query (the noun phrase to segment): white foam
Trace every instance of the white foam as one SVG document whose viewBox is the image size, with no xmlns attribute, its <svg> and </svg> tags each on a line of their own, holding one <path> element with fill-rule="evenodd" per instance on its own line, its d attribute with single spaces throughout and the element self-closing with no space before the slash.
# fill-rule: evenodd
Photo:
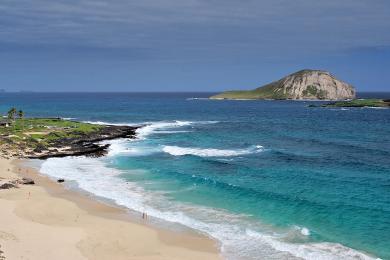
<svg viewBox="0 0 390 260">
<path fill-rule="evenodd" d="M 337 243 L 330 243 L 326 242 L 316 243 L 287 243 L 277 239 L 269 235 L 265 235 L 251 230 L 247 230 L 247 235 L 254 239 L 258 240 L 258 242 L 267 244 L 271 246 L 275 249 L 281 252 L 286 252 L 295 257 L 311 260 L 311 259 L 326 260 L 335 260 L 339 259 L 350 260 L 354 260 L 358 259 L 363 260 L 370 260 L 374 258 L 353 249 L 349 248 Z"/>
<path fill-rule="evenodd" d="M 163 151 L 170 154 L 174 156 L 193 155 L 203 157 L 229 157 L 249 154 L 253 153 L 257 153 L 263 151 L 263 147 L 259 145 L 255 146 L 253 146 L 245 149 L 227 150 L 220 149 L 206 148 L 207 149 L 199 148 L 184 147 L 174 146 L 165 146 L 163 147 Z"/>
<path fill-rule="evenodd" d="M 141 140 L 154 133 L 162 133 L 166 134 L 171 133 L 177 133 L 186 132 L 188 131 L 172 130 L 169 129 L 173 129 L 197 124 L 201 125 L 204 124 L 214 124 L 219 122 L 217 121 L 186 121 L 176 120 L 174 121 L 166 121 L 148 122 L 130 123 L 126 122 L 120 123 L 115 123 L 103 121 L 83 121 L 83 122 L 92 124 L 103 125 L 131 126 L 143 126 L 136 130 L 137 136 Z"/>
<path fill-rule="evenodd" d="M 150 123 L 147 125 L 136 130 L 137 136 L 140 139 L 144 139 L 148 136 L 154 133 L 158 130 L 165 129 L 169 129 L 190 125 L 190 122 L 182 121 L 176 121 L 172 122 L 160 122 Z"/>
<path fill-rule="evenodd" d="M 120 123 L 115 123 L 103 121 L 82 121 L 85 123 L 100 125 L 108 125 L 125 126 L 136 126 L 140 124 L 132 123 L 124 123 L 126 122 Z"/>
<path fill-rule="evenodd" d="M 364 108 L 373 109 L 381 110 L 384 109 L 389 109 L 389 107 L 366 107 Z"/>
<path fill-rule="evenodd" d="M 185 99 L 189 101 L 192 100 L 211 100 L 208 98 L 194 97 L 190 98 Z"/>
<path fill-rule="evenodd" d="M 283 241 L 283 235 L 272 232 L 266 231 L 261 232 L 259 227 L 244 216 L 230 213 L 223 210 L 177 202 L 166 198 L 163 193 L 149 192 L 139 186 L 120 177 L 123 171 L 113 168 L 108 168 L 106 160 L 110 160 L 110 157 L 102 158 L 69 157 L 65 158 L 49 158 L 41 166 L 42 173 L 55 178 L 64 178 L 68 181 L 76 181 L 79 187 L 98 196 L 112 200 L 117 204 L 139 212 L 147 212 L 150 216 L 167 221 L 181 224 L 195 229 L 216 239 L 221 242 L 221 250 L 226 259 L 318 259 L 322 260 L 345 259 L 358 259 L 367 260 L 372 258 L 355 250 L 333 243 L 318 243 L 296 244 Z M 127 175 L 145 173 L 138 171 L 126 171 Z"/>
<path fill-rule="evenodd" d="M 129 123 L 114 123 L 102 121 L 84 121 L 82 122 L 93 124 L 102 125 L 106 125 L 129 126 L 137 126 L 141 125 L 143 126 L 137 129 L 136 130 L 137 138 L 142 140 L 147 138 L 146 137 L 154 133 L 162 133 L 166 134 L 171 133 L 179 133 L 179 131 L 162 131 L 165 129 L 170 129 L 182 127 L 191 125 L 193 122 L 187 121 L 181 121 L 177 120 L 175 121 L 171 121 L 151 122 Z"/>
<path fill-rule="evenodd" d="M 110 144 L 107 156 L 110 157 L 121 155 L 132 156 L 143 156 L 152 154 L 157 152 L 161 152 L 161 150 L 157 147 L 151 147 L 141 143 L 137 143 L 135 139 L 114 139 L 116 140 L 111 140 L 100 142 L 103 144 Z"/>
<path fill-rule="evenodd" d="M 299 232 L 299 235 L 305 236 L 306 237 L 311 235 L 309 234 L 311 234 L 309 229 L 305 227 L 302 227 L 294 225 L 293 228 L 293 230 Z"/>
<path fill-rule="evenodd" d="M 135 144 L 135 141 L 144 140 L 148 136 L 155 133 L 164 134 L 169 134 L 190 132 L 187 130 L 172 130 L 172 129 L 184 127 L 189 126 L 195 124 L 213 124 L 219 121 L 198 121 L 194 122 L 190 121 L 183 121 L 177 120 L 175 121 L 145 122 L 139 123 L 113 123 L 101 121 L 83 121 L 91 124 L 108 125 L 129 125 L 127 126 L 145 125 L 136 130 L 137 139 L 120 139 L 105 141 L 102 142 L 102 144 L 110 144 L 108 152 L 108 156 L 125 155 L 133 156 L 148 155 L 157 152 L 161 152 L 161 147 L 150 147 L 140 144 Z M 133 145 L 129 146 L 129 141 Z"/>
<path fill-rule="evenodd" d="M 302 227 L 300 231 L 301 233 L 301 234 L 305 236 L 309 236 L 310 234 L 310 230 L 304 227 L 303 228 Z"/>
<path fill-rule="evenodd" d="M 142 123 L 146 125 L 145 126 L 137 129 L 136 131 L 138 139 L 144 139 L 148 136 L 155 133 L 168 133 L 169 130 L 177 128 L 184 127 L 196 124 L 213 124 L 219 122 L 217 121 L 195 121 L 197 122 L 189 121 L 181 121 L 177 120 L 175 121 L 170 121 L 152 122 L 148 122 Z M 175 134 L 175 131 L 170 132 Z"/>
<path fill-rule="evenodd" d="M 123 139 L 114 139 L 116 140 L 103 141 L 102 144 L 110 144 L 109 148 L 108 149 L 108 156 L 114 156 L 119 154 L 126 153 L 128 152 L 128 148 L 126 145 L 126 141 Z"/>
</svg>

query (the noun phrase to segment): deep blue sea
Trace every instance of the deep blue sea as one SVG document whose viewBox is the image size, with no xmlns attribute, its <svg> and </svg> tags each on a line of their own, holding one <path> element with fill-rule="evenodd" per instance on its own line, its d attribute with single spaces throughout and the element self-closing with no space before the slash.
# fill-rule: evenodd
<svg viewBox="0 0 390 260">
<path fill-rule="evenodd" d="M 308 108 L 308 104 L 321 102 L 291 101 L 216 101 L 204 99 L 208 93 L 0 93 L 0 111 L 4 113 L 12 106 L 23 109 L 27 116 L 56 116 L 97 123 L 142 125 L 135 140 L 112 140 L 108 156 L 100 158 L 74 157 L 48 160 L 41 164 L 41 171 L 49 176 L 66 178 L 82 189 L 135 211 L 147 212 L 152 218 L 177 223 L 192 228 L 219 241 L 223 255 L 228 259 L 367 259 L 375 258 L 390 259 L 390 110 L 367 108 Z M 361 97 L 377 97 L 390 98 L 390 93 L 360 93 Z"/>
</svg>

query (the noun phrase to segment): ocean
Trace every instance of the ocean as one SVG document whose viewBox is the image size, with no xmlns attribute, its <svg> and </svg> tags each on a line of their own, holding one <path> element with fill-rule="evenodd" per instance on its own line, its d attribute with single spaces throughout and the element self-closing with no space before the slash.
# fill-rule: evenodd
<svg viewBox="0 0 390 260">
<path fill-rule="evenodd" d="M 24 110 L 27 116 L 60 117 L 99 124 L 105 123 L 143 126 L 137 130 L 137 138 L 133 140 L 113 140 L 107 156 L 99 158 L 74 157 L 49 159 L 38 164 L 42 173 L 55 178 L 65 178 L 77 188 L 125 207 L 132 211 L 146 212 L 157 221 L 164 223 L 176 223 L 218 240 L 223 257 L 231 259 L 390 259 L 390 110 L 367 108 L 308 108 L 309 104 L 322 102 L 296 101 L 246 101 L 208 100 L 209 93 L 0 93 L 0 111 L 4 113 L 12 106 Z M 390 97 L 390 93 L 359 93 L 360 97 Z"/>
</svg>

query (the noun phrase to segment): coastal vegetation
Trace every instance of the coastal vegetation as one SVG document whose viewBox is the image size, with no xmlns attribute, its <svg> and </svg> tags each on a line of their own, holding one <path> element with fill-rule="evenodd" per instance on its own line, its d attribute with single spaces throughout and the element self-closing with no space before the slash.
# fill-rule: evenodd
<svg viewBox="0 0 390 260">
<path fill-rule="evenodd" d="M 31 143 L 35 144 L 39 143 L 44 144 L 48 144 L 51 142 L 61 138 L 67 138 L 76 137 L 99 129 L 103 126 L 91 124 L 66 120 L 58 118 L 24 118 L 21 115 L 20 118 L 15 119 L 10 123 L 10 127 L 4 127 L 0 128 L 0 133 L 1 139 L 8 138 L 11 140 L 22 140 L 27 143 L 31 142 Z"/>
<path fill-rule="evenodd" d="M 261 88 L 253 89 L 255 90 L 241 91 L 227 91 L 217 95 L 211 97 L 211 99 L 272 99 L 279 100 L 288 99 L 288 96 L 284 93 L 282 89 L 278 88 L 276 88 L 275 83 L 271 83 Z"/>
<path fill-rule="evenodd" d="M 0 144 L 1 152 L 3 157 L 9 157 L 13 156 L 20 157 L 31 157 L 50 156 L 80 154 L 105 150 L 106 146 L 102 146 L 94 143 L 99 141 L 121 137 L 130 137 L 134 135 L 134 127 L 99 125 L 56 118 L 24 118 L 24 112 L 20 110 L 19 112 L 15 109 L 11 109 L 8 113 L 8 121 L 0 127 Z M 16 114 L 19 114 L 17 119 Z"/>
<path fill-rule="evenodd" d="M 355 100 L 333 102 L 321 105 L 321 107 L 390 107 L 390 100 L 376 99 L 353 99 Z"/>
</svg>

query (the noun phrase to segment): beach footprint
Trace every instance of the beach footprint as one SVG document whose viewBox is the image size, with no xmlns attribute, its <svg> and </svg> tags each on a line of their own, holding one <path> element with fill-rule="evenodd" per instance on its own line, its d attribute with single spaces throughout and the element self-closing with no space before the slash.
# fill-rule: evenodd
<svg viewBox="0 0 390 260">
<path fill-rule="evenodd" d="M 10 241 L 8 240 L 18 241 L 17 237 L 12 234 L 6 232 L 0 231 L 0 240 L 6 240 Z"/>
</svg>

